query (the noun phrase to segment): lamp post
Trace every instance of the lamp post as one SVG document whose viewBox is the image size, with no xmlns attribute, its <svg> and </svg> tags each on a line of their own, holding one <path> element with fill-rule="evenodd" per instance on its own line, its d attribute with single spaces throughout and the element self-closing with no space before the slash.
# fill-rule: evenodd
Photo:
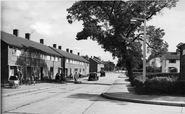
<svg viewBox="0 0 185 114">
<path fill-rule="evenodd" d="M 144 18 L 145 19 L 141 18 L 133 18 L 132 20 L 131 18 L 131 23 L 136 22 L 138 20 L 143 20 L 144 22 L 144 34 L 143 47 L 143 84 L 146 80 L 146 19 Z"/>
</svg>

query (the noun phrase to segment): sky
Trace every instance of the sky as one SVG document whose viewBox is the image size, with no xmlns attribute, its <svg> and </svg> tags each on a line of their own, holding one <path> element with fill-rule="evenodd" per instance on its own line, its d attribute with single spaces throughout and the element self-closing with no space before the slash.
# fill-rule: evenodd
<svg viewBox="0 0 185 114">
<path fill-rule="evenodd" d="M 44 44 L 49 46 L 53 46 L 53 44 L 57 44 L 57 46 L 62 46 L 62 50 L 66 50 L 68 48 L 73 51 L 74 55 L 80 52 L 80 55 L 96 56 L 100 57 L 103 61 L 111 61 L 117 64 L 117 58 L 113 59 L 112 54 L 104 51 L 98 43 L 89 39 L 87 40 L 82 40 L 78 41 L 75 39 L 78 32 L 82 30 L 82 22 L 75 21 L 73 24 L 69 24 L 66 19 L 67 13 L 66 9 L 72 6 L 75 1 L 69 0 L 71 1 L 44 1 L 46 0 L 36 1 L 13 0 L 11 1 L 1 1 L 1 30 L 2 30 L 8 33 L 13 33 L 13 29 L 19 29 L 19 37 L 25 37 L 25 33 L 31 33 L 31 38 L 29 39 L 38 42 L 41 40 L 39 39 L 44 39 Z M 184 0 L 180 0 L 175 8 L 169 9 L 165 9 L 158 15 L 153 17 L 153 19 L 147 22 L 147 25 L 153 25 L 160 28 L 165 30 L 165 34 L 164 39 L 169 45 L 169 51 L 176 51 L 177 44 L 181 42 L 185 43 L 185 39 L 184 35 L 185 31 L 185 2 Z"/>
</svg>

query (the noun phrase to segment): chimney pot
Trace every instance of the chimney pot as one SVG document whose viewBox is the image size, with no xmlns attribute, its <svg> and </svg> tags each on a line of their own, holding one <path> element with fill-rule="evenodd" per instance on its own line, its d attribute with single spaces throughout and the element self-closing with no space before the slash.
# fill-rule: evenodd
<svg viewBox="0 0 185 114">
<path fill-rule="evenodd" d="M 70 53 L 73 53 L 73 50 L 70 50 Z"/>
<path fill-rule="evenodd" d="M 66 52 L 69 52 L 69 49 L 67 47 Z"/>
<path fill-rule="evenodd" d="M 80 55 L 79 51 L 78 53 L 78 57 Z"/>
<path fill-rule="evenodd" d="M 25 38 L 28 40 L 30 40 L 30 33 L 25 33 Z"/>
<path fill-rule="evenodd" d="M 18 34 L 19 30 L 17 29 L 13 29 L 13 35 L 17 36 L 18 38 Z"/>
<path fill-rule="evenodd" d="M 53 48 L 56 48 L 56 44 L 53 44 Z"/>
<path fill-rule="evenodd" d="M 40 43 L 43 44 L 44 44 L 44 39 L 40 39 Z"/>
<path fill-rule="evenodd" d="M 62 50 L 62 46 L 58 46 L 58 49 Z"/>
</svg>

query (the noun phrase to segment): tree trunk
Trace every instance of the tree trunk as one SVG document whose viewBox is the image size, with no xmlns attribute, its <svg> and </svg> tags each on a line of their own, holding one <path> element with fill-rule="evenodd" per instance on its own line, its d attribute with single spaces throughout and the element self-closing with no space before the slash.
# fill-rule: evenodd
<svg viewBox="0 0 185 114">
<path fill-rule="evenodd" d="M 132 81 L 133 79 L 132 73 L 133 75 L 132 69 L 132 65 L 130 60 L 126 60 L 126 68 L 128 72 L 129 81 Z"/>
</svg>

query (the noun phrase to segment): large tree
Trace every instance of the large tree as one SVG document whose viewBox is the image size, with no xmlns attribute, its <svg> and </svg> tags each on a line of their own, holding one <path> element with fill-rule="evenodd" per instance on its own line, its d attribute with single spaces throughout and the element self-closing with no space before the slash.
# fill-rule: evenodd
<svg viewBox="0 0 185 114">
<path fill-rule="evenodd" d="M 118 57 L 120 61 L 124 64 L 128 72 L 130 79 L 132 79 L 132 70 L 133 66 L 137 63 L 137 61 L 141 60 L 142 54 L 142 48 L 141 50 L 142 45 L 140 41 L 144 40 L 143 39 L 141 31 L 142 27 L 143 20 L 138 20 L 138 22 L 134 24 L 131 24 L 131 19 L 135 17 L 140 18 L 144 18 L 147 20 L 149 20 L 155 15 L 159 12 L 165 7 L 170 8 L 175 6 L 178 0 L 167 0 L 153 1 L 149 0 L 147 1 L 79 1 L 74 3 L 71 7 L 67 9 L 68 13 L 67 18 L 68 22 L 72 24 L 74 20 L 83 21 L 83 30 L 77 33 L 76 38 L 77 40 L 81 40 L 89 38 L 93 40 L 98 42 L 105 50 L 111 52 L 113 56 Z M 149 38 L 148 43 L 149 44 L 153 41 Z M 152 45 L 148 46 L 154 49 Z M 151 52 L 157 52 L 156 50 Z"/>
</svg>

